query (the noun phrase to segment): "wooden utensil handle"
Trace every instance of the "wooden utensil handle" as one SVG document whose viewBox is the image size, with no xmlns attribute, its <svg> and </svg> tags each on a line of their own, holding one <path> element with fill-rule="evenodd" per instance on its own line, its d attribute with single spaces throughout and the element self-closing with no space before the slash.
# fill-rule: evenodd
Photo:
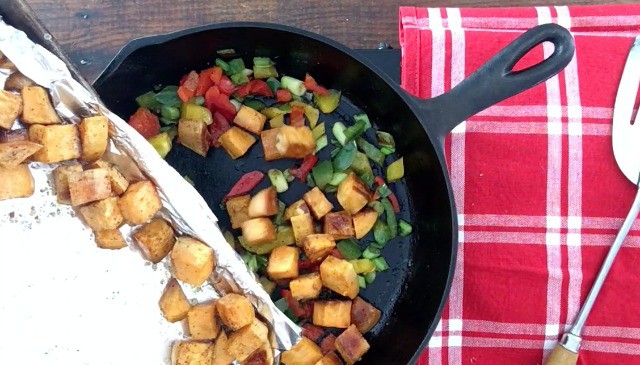
<svg viewBox="0 0 640 365">
<path fill-rule="evenodd" d="M 573 365 L 577 364 L 578 354 L 570 351 L 565 348 L 560 344 L 556 344 L 556 345 L 552 351 L 549 355 L 543 365 Z"/>
</svg>

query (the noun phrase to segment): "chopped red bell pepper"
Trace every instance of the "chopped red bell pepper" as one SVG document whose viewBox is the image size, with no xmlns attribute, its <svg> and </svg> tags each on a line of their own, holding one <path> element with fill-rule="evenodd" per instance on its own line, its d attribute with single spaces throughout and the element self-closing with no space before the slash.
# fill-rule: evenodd
<svg viewBox="0 0 640 365">
<path fill-rule="evenodd" d="M 335 348 L 335 344 L 336 336 L 332 334 L 329 334 L 321 341 L 320 346 L 323 355 L 325 355 L 331 352 L 336 350 Z"/>
<path fill-rule="evenodd" d="M 214 147 L 220 147 L 219 139 L 222 134 L 232 127 L 227 120 L 221 113 L 216 111 L 213 115 L 213 120 L 212 124 L 208 126 L 208 130 L 210 134 L 210 145 Z"/>
<path fill-rule="evenodd" d="M 251 84 L 249 83 L 246 84 L 241 86 L 237 88 L 235 92 L 237 96 L 241 97 L 245 97 L 249 95 L 251 92 Z"/>
<path fill-rule="evenodd" d="M 324 329 L 318 326 L 314 325 L 310 323 L 305 323 L 302 327 L 302 335 L 306 337 L 310 340 L 314 342 L 317 342 L 324 333 Z"/>
<path fill-rule="evenodd" d="M 234 93 L 236 89 L 234 84 L 232 82 L 226 75 L 222 75 L 220 80 L 218 84 L 217 85 L 219 88 L 220 92 L 228 96 L 230 96 Z"/>
<path fill-rule="evenodd" d="M 318 157 L 314 155 L 309 155 L 304 158 L 302 163 L 299 168 L 290 169 L 290 174 L 299 180 L 304 183 L 306 183 L 306 179 L 308 174 L 318 161 Z"/>
<path fill-rule="evenodd" d="M 245 174 L 241 177 L 231 189 L 227 195 L 225 196 L 223 200 L 226 201 L 229 199 L 239 196 L 247 194 L 252 190 L 261 182 L 264 177 L 264 173 L 257 171 L 253 171 Z"/>
<path fill-rule="evenodd" d="M 223 70 L 219 67 L 215 66 L 210 76 L 210 77 L 212 81 L 215 85 L 219 84 L 220 81 L 223 73 Z"/>
<path fill-rule="evenodd" d="M 340 252 L 337 248 L 334 248 L 330 253 L 330 255 L 340 259 L 344 259 L 344 258 Z"/>
<path fill-rule="evenodd" d="M 195 71 L 191 71 L 187 76 L 183 84 L 179 87 L 177 92 L 179 97 L 181 101 L 186 102 L 191 99 L 194 95 L 199 81 L 199 75 Z"/>
<path fill-rule="evenodd" d="M 212 86 L 205 94 L 205 105 L 212 113 L 218 111 L 229 121 L 233 120 L 237 112 L 234 105 L 230 101 L 228 95 L 222 94 L 217 86 Z"/>
<path fill-rule="evenodd" d="M 250 92 L 252 95 L 268 97 L 273 97 L 273 94 L 267 83 L 265 81 L 257 79 L 255 79 L 250 81 L 249 86 L 250 84 Z"/>
<path fill-rule="evenodd" d="M 281 103 L 286 103 L 292 100 L 292 95 L 290 91 L 286 89 L 280 89 L 276 91 L 276 100 Z"/>
<path fill-rule="evenodd" d="M 177 92 L 178 96 L 182 102 L 186 103 L 187 102 L 194 96 L 195 92 L 194 90 L 189 89 L 185 86 L 183 85 L 178 88 Z"/>
<path fill-rule="evenodd" d="M 299 265 L 299 270 L 306 270 L 310 272 L 317 272 L 321 263 L 320 261 L 316 262 L 311 262 L 310 260 L 307 259 L 299 261 L 298 267 Z"/>
<path fill-rule="evenodd" d="M 294 105 L 291 110 L 290 115 L 290 125 L 292 126 L 301 127 L 305 126 L 304 111 L 304 107 L 303 107 L 299 105 Z"/>
<path fill-rule="evenodd" d="M 289 309 L 291 309 L 295 317 L 300 318 L 306 318 L 311 316 L 313 308 L 312 309 L 311 303 L 306 303 L 303 305 L 294 298 L 292 296 L 290 290 L 283 289 L 281 291 L 281 295 L 287 302 Z"/>
<path fill-rule="evenodd" d="M 325 96 L 329 94 L 328 90 L 325 88 L 317 84 L 317 83 L 313 77 L 307 73 L 305 77 L 304 83 L 307 90 L 311 92 L 314 92 L 322 96 Z"/>
<path fill-rule="evenodd" d="M 400 211 L 399 203 L 394 193 L 390 189 L 390 195 L 386 197 L 388 198 L 393 208 L 395 213 L 399 213 Z M 383 178 L 379 176 L 375 176 L 374 181 L 378 187 L 379 187 L 385 184 L 385 182 Z M 377 191 L 373 194 L 374 200 L 376 200 L 380 197 Z"/>
<path fill-rule="evenodd" d="M 187 74 L 185 74 L 181 79 L 179 83 L 179 86 L 185 85 L 184 84 L 186 81 L 189 75 Z"/>
<path fill-rule="evenodd" d="M 129 119 L 129 125 L 132 127 L 146 139 L 150 138 L 158 134 L 160 129 L 160 125 L 158 117 L 154 114 L 147 108 L 140 107 Z"/>
<path fill-rule="evenodd" d="M 210 87 L 214 85 L 214 83 L 211 78 L 214 71 L 214 67 L 207 69 L 200 72 L 198 82 L 195 91 L 195 96 L 203 96 Z"/>
</svg>

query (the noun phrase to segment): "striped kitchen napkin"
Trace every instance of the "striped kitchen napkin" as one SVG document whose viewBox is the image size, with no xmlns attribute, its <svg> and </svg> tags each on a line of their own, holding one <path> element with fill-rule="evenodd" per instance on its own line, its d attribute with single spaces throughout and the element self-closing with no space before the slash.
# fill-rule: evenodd
<svg viewBox="0 0 640 365">
<path fill-rule="evenodd" d="M 576 40 L 576 57 L 561 74 L 536 87 L 488 109 L 457 127 L 446 140 L 446 152 L 459 216 L 460 238 L 456 273 L 449 300 L 440 323 L 419 363 L 432 365 L 441 364 L 541 364 L 544 356 L 575 317 L 632 202 L 636 188 L 619 170 L 612 154 L 611 133 L 613 106 L 623 67 L 634 36 L 640 34 L 640 5 L 582 7 L 572 6 L 478 9 L 404 7 L 400 9 L 400 40 L 402 51 L 402 86 L 419 97 L 428 98 L 446 92 L 466 77 L 524 31 L 536 25 L 553 22 L 570 29 Z M 640 364 L 640 226 L 637 221 L 616 261 L 586 326 L 579 364 Z M 538 62 L 553 52 L 552 44 L 534 49 L 521 63 L 522 67 Z"/>
</svg>

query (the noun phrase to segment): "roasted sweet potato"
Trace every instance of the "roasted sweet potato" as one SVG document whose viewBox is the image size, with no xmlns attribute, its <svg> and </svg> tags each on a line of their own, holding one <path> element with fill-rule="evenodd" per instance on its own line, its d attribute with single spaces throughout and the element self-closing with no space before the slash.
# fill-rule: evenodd
<svg viewBox="0 0 640 365">
<path fill-rule="evenodd" d="M 258 319 L 254 319 L 252 323 L 231 334 L 228 339 L 226 351 L 234 358 L 241 362 L 247 359 L 254 351 L 263 346 L 263 344 L 268 342 L 268 327 Z"/>
<path fill-rule="evenodd" d="M 287 125 L 284 125 L 279 128 L 279 132 L 276 137 L 276 147 L 280 155 L 287 158 L 303 158 L 313 153 L 316 146 L 316 142 L 308 126 L 295 127 Z"/>
<path fill-rule="evenodd" d="M 214 347 L 212 361 L 211 365 L 228 365 L 232 363 L 234 359 L 231 355 L 227 353 L 227 347 L 228 339 L 226 333 L 221 330 L 215 342 Z"/>
<path fill-rule="evenodd" d="M 30 197 L 34 192 L 34 181 L 30 170 L 27 165 L 19 165 L 18 167 L 10 168 L 0 167 L 0 200 L 15 198 Z"/>
<path fill-rule="evenodd" d="M 180 280 L 194 286 L 200 286 L 209 278 L 215 266 L 216 260 L 213 250 L 207 245 L 194 238 L 186 236 L 182 236 L 177 239 L 170 255 L 171 263 L 175 277 Z"/>
<path fill-rule="evenodd" d="M 87 161 L 93 161 L 98 159 L 105 153 L 108 142 L 108 119 L 103 116 L 95 116 L 91 117 L 85 118 L 79 123 L 78 128 L 82 148 L 81 159 Z"/>
<path fill-rule="evenodd" d="M 180 120 L 178 124 L 178 138 L 181 144 L 200 155 L 206 157 L 210 145 L 207 136 L 207 126 L 202 120 Z"/>
<path fill-rule="evenodd" d="M 366 184 L 353 172 L 339 184 L 337 194 L 337 199 L 341 206 L 352 215 L 357 213 L 369 202 L 370 192 Z"/>
<path fill-rule="evenodd" d="M 94 169 L 80 172 L 73 172 L 69 173 L 68 178 L 71 205 L 78 206 L 96 201 L 105 199 L 111 196 L 111 184 L 108 175 L 108 171 L 104 169 Z"/>
<path fill-rule="evenodd" d="M 256 138 L 239 128 L 234 126 L 221 135 L 219 139 L 219 142 L 232 159 L 236 159 L 244 155 L 249 149 L 256 141 Z"/>
<path fill-rule="evenodd" d="M 372 305 L 368 303 L 360 297 L 356 297 L 352 304 L 351 309 L 351 323 L 354 324 L 359 331 L 364 334 L 365 333 L 372 329 L 379 320 L 381 316 L 381 311 L 376 308 Z"/>
<path fill-rule="evenodd" d="M 275 187 L 271 186 L 260 191 L 253 197 L 251 199 L 248 209 L 248 213 L 251 218 L 272 216 L 277 214 L 279 209 L 277 198 L 277 193 Z"/>
<path fill-rule="evenodd" d="M 314 365 L 321 360 L 323 356 L 320 349 L 317 344 L 305 337 L 302 337 L 300 341 L 289 350 L 282 353 L 281 358 L 282 365 Z"/>
<path fill-rule="evenodd" d="M 368 351 L 370 346 L 367 341 L 363 338 L 361 333 L 357 329 L 355 325 L 352 325 L 336 338 L 335 347 L 347 364 L 351 365 L 361 359 L 364 354 Z"/>
<path fill-rule="evenodd" d="M 109 229 L 107 230 L 103 230 L 95 231 L 95 240 L 98 247 L 104 249 L 109 249 L 114 250 L 123 248 L 128 246 L 121 232 L 117 229 Z"/>
<path fill-rule="evenodd" d="M 69 187 L 68 178 L 71 173 L 80 173 L 83 171 L 82 166 L 78 163 L 72 163 L 74 164 L 58 166 L 53 172 L 54 183 L 54 187 L 56 191 L 57 201 L 60 204 L 71 204 L 71 201 Z"/>
<path fill-rule="evenodd" d="M 61 120 L 57 114 L 50 100 L 47 90 L 39 86 L 28 86 L 21 89 L 21 94 L 23 101 L 22 121 L 26 124 L 41 124 L 45 125 L 54 124 L 60 124 Z"/>
<path fill-rule="evenodd" d="M 307 299 L 314 299 L 318 297 L 321 291 L 322 287 L 322 282 L 319 273 L 312 273 L 310 274 L 304 275 L 294 280 L 289 283 L 292 297 L 298 300 Z"/>
<path fill-rule="evenodd" d="M 351 301 L 343 301 L 333 300 L 331 301 L 318 301 L 314 302 L 313 311 L 313 324 L 319 326 L 337 328 L 347 328 L 351 323 L 351 308 L 352 304 Z"/>
<path fill-rule="evenodd" d="M 302 244 L 305 253 L 308 258 L 311 262 L 316 262 L 320 261 L 329 255 L 330 252 L 336 247 L 336 243 L 332 235 L 328 234 L 313 234 L 305 237 Z"/>
<path fill-rule="evenodd" d="M 0 128 L 7 129 L 11 129 L 17 117 L 22 113 L 23 107 L 22 97 L 9 92 L 4 90 L 0 90 Z"/>
<path fill-rule="evenodd" d="M 279 132 L 279 128 L 274 128 L 265 130 L 260 133 L 261 141 L 266 162 L 276 160 L 282 158 L 282 157 L 276 146 L 276 142 L 277 136 Z"/>
<path fill-rule="evenodd" d="M 65 125 L 51 125 L 47 126 L 38 124 L 30 126 L 28 133 L 30 141 L 34 142 L 43 146 L 43 148 L 39 150 L 32 156 L 35 161 L 47 163 L 55 163 L 75 159 L 81 157 L 81 150 L 79 134 L 76 125 L 71 124 Z"/>
<path fill-rule="evenodd" d="M 252 133 L 256 134 L 260 134 L 264 127 L 266 120 L 266 116 L 251 108 L 243 105 L 238 111 L 233 121 L 237 125 Z"/>
<path fill-rule="evenodd" d="M 103 160 L 98 160 L 87 166 L 87 169 L 104 168 L 109 171 L 109 177 L 111 182 L 112 190 L 116 195 L 122 195 L 127 189 L 129 185 L 129 182 L 116 166 L 110 163 Z"/>
<path fill-rule="evenodd" d="M 273 351 L 268 344 L 263 344 L 263 346 L 254 351 L 248 358 L 241 363 L 241 365 L 273 365 L 274 360 L 273 357 Z"/>
<path fill-rule="evenodd" d="M 378 215 L 374 210 L 370 209 L 366 209 L 352 216 L 353 223 L 355 235 L 355 239 L 360 239 L 364 237 L 373 227 L 377 219 Z"/>
<path fill-rule="evenodd" d="M 242 234 L 247 243 L 251 245 L 259 245 L 269 243 L 276 239 L 276 231 L 272 221 L 268 218 L 255 218 L 245 221 L 241 226 L 242 230 Z"/>
<path fill-rule="evenodd" d="M 244 195 L 235 197 L 228 200 L 225 205 L 228 213 L 230 217 L 231 224 L 233 229 L 237 229 L 241 227 L 244 222 L 250 219 L 249 214 L 249 205 L 252 198 L 248 195 Z"/>
<path fill-rule="evenodd" d="M 293 203 L 288 207 L 286 208 L 284 218 L 287 220 L 292 219 L 290 218 L 298 215 L 311 213 L 310 212 L 309 207 L 303 199 L 301 199 Z"/>
<path fill-rule="evenodd" d="M 282 246 L 274 249 L 271 253 L 269 257 L 267 269 L 267 273 L 273 280 L 288 279 L 295 279 L 298 275 L 298 268 L 299 252 L 296 247 L 286 246 Z"/>
<path fill-rule="evenodd" d="M 124 218 L 128 224 L 133 226 L 142 224 L 149 221 L 162 207 L 161 201 L 154 185 L 151 181 L 146 180 L 134 183 L 128 186 L 127 190 L 121 197 L 119 201 L 119 205 Z M 111 187 L 112 185 L 112 180 L 108 180 Z"/>
<path fill-rule="evenodd" d="M 333 205 L 329 202 L 322 191 L 317 187 L 315 187 L 303 195 L 303 198 L 306 203 L 316 219 L 320 219 L 323 217 L 333 209 Z"/>
<path fill-rule="evenodd" d="M 211 365 L 214 349 L 213 344 L 204 342 L 186 341 L 182 341 L 174 343 L 172 350 L 172 365 Z"/>
<path fill-rule="evenodd" d="M 241 295 L 233 293 L 229 293 L 216 301 L 216 310 L 223 324 L 232 330 L 237 330 L 251 324 L 255 318 L 254 308 L 247 298 Z"/>
<path fill-rule="evenodd" d="M 192 307 L 187 314 L 187 324 L 189 331 L 189 336 L 195 340 L 208 340 L 215 339 L 218 335 L 220 331 L 220 326 L 217 319 L 215 302 L 210 302 L 196 305 Z"/>
<path fill-rule="evenodd" d="M 146 258 L 153 263 L 157 263 L 167 256 L 174 246 L 175 242 L 174 231 L 167 221 L 161 218 L 155 218 L 133 233 L 133 237 L 141 248 Z"/>
<path fill-rule="evenodd" d="M 109 197 L 104 199 L 79 208 L 80 215 L 82 216 L 87 224 L 92 230 L 96 231 L 116 229 L 120 227 L 124 221 L 122 214 L 118 205 L 118 197 Z"/>
<path fill-rule="evenodd" d="M 16 142 L 0 143 L 0 166 L 11 168 L 16 167 L 24 162 L 28 158 L 41 149 L 43 146 L 34 142 L 26 141 L 14 141 Z"/>
<path fill-rule="evenodd" d="M 336 352 L 329 352 L 319 361 L 314 365 L 343 365 L 342 361 L 340 359 L 335 353 Z"/>
<path fill-rule="evenodd" d="M 191 306 L 178 282 L 172 278 L 168 282 L 166 287 L 159 301 L 159 305 L 162 313 L 166 320 L 170 322 L 176 322 L 186 318 L 187 314 L 191 308 Z"/>
<path fill-rule="evenodd" d="M 315 229 L 312 218 L 310 214 L 301 214 L 290 218 L 293 230 L 296 243 L 298 246 L 302 246 L 303 241 L 305 237 L 311 234 L 315 234 Z"/>
<path fill-rule="evenodd" d="M 343 211 L 327 213 L 324 218 L 324 226 L 323 230 L 325 234 L 331 235 L 335 240 L 339 240 L 354 237 L 355 233 L 353 225 L 352 217 L 348 212 L 343 210 Z"/>
<path fill-rule="evenodd" d="M 322 263 L 319 268 L 320 273 L 323 285 L 328 288 L 339 294 L 353 299 L 357 296 L 359 289 L 357 275 L 353 266 L 350 262 L 329 255 Z"/>
</svg>

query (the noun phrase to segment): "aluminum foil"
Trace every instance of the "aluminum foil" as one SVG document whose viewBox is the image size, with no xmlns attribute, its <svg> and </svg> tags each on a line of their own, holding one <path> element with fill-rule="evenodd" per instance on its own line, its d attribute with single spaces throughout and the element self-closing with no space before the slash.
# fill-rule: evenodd
<svg viewBox="0 0 640 365">
<path fill-rule="evenodd" d="M 70 207 L 57 204 L 51 184 L 51 165 L 32 163 L 31 168 L 37 186 L 33 197 L 0 202 L 0 288 L 0 363 L 46 364 L 56 363 L 101 365 L 130 363 L 155 365 L 169 362 L 169 343 L 185 338 L 182 325 L 167 323 L 160 314 L 157 302 L 171 273 L 166 260 L 154 266 L 141 259 L 134 245 L 129 245 L 129 250 L 109 251 L 96 248 L 91 231 L 82 224 Z M 189 299 L 196 302 L 212 299 L 229 292 L 242 293 L 250 299 L 259 313 L 271 326 L 272 344 L 275 349 L 288 349 L 300 339 L 300 328 L 279 311 L 236 252 L 226 243 L 215 216 L 199 193 L 175 170 L 164 161 L 149 144 L 124 121 L 105 107 L 94 94 L 72 78 L 64 62 L 44 48 L 34 43 L 22 32 L 6 24 L 0 18 L 0 49 L 16 66 L 18 70 L 38 84 L 49 89 L 56 109 L 61 117 L 68 122 L 77 122 L 81 117 L 102 114 L 109 118 L 111 140 L 105 159 L 115 163 L 128 177 L 145 176 L 156 184 L 163 204 L 162 214 L 179 233 L 193 236 L 210 245 L 216 253 L 217 266 L 207 285 L 197 288 L 182 284 Z M 7 70 L 0 70 L 0 86 L 4 81 L 2 75 L 7 76 Z M 127 238 L 132 227 L 123 227 L 123 232 Z"/>
</svg>

